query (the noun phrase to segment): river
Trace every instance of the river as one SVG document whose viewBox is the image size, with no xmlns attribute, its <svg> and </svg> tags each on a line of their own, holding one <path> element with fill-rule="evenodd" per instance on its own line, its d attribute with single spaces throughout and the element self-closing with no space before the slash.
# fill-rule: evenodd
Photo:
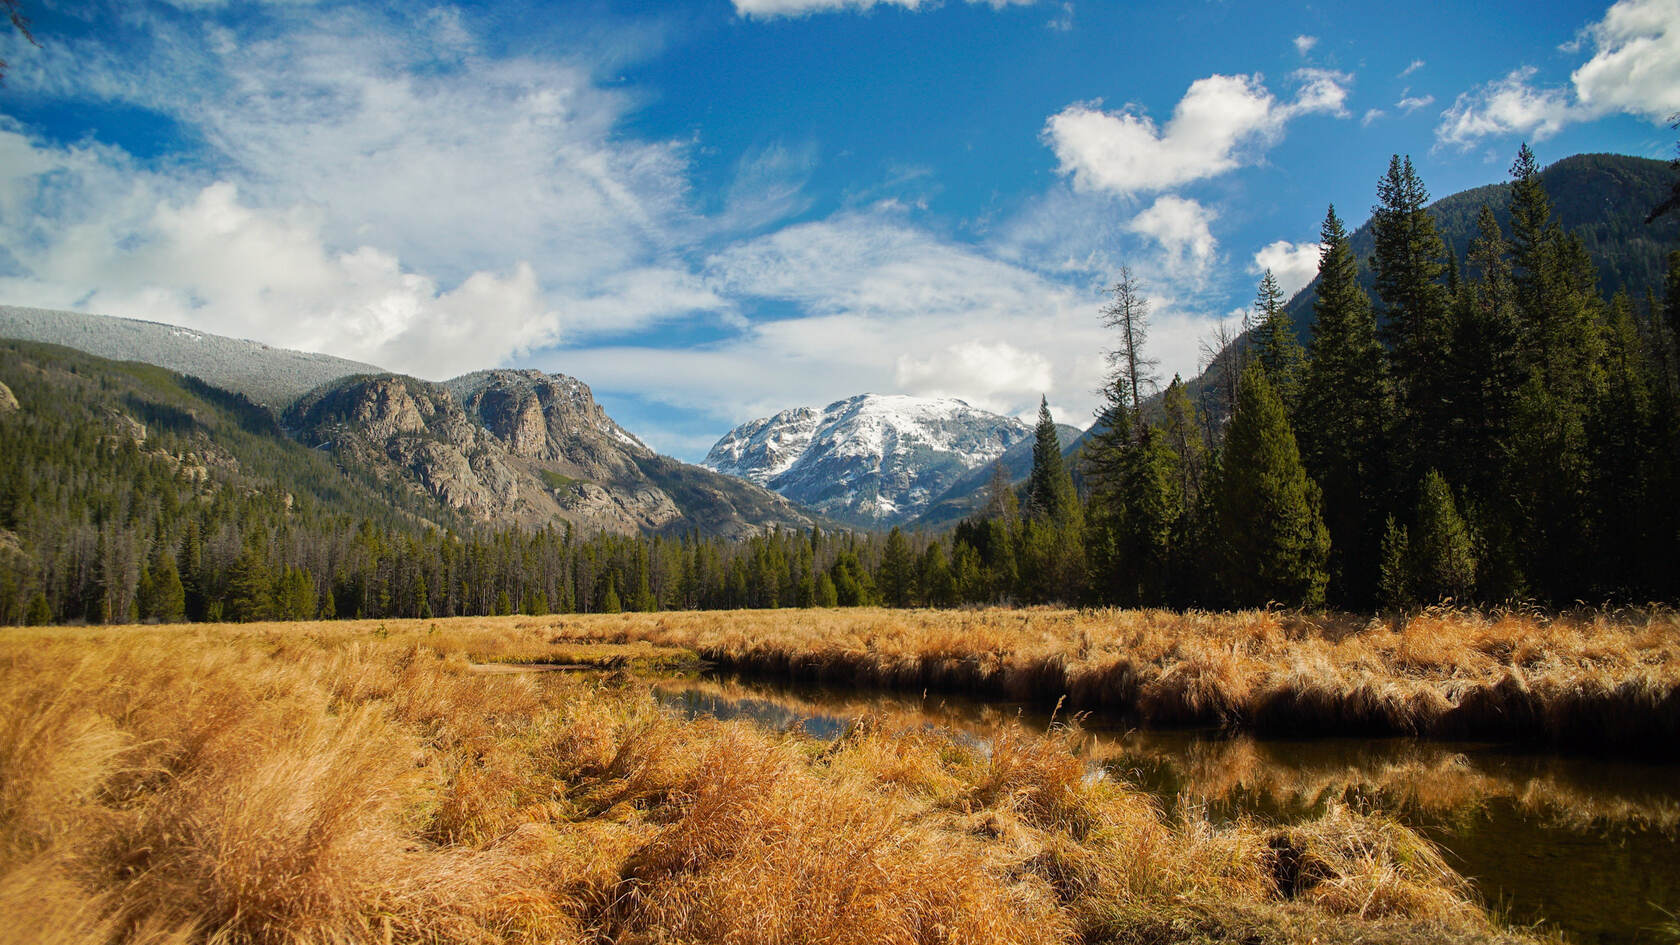
<svg viewBox="0 0 1680 945">
<path fill-rule="evenodd" d="M 1439 843 L 1453 866 L 1474 881 L 1484 898 L 1513 924 L 1545 923 L 1581 943 L 1673 943 L 1680 910 L 1680 766 L 1544 753 L 1502 745 L 1405 739 L 1318 738 L 1297 740 L 1227 736 L 1214 731 L 1134 731 L 1091 716 L 1079 719 L 1091 773 L 1120 778 L 1157 796 L 1164 805 L 1195 804 L 1217 821 L 1246 815 L 1278 824 L 1311 817 L 1336 803 L 1386 811 Z M 689 717 L 746 718 L 775 729 L 799 726 L 816 738 L 837 738 L 851 720 L 869 714 L 901 727 L 928 726 L 981 743 L 1010 718 L 1042 731 L 1054 722 L 1050 715 L 1028 706 L 939 695 L 923 698 L 714 675 L 654 681 L 659 700 Z"/>
</svg>

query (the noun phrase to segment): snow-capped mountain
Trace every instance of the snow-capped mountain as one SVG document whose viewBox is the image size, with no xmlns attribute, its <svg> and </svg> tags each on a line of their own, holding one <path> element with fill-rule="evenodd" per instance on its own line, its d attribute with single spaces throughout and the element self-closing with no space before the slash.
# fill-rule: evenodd
<svg viewBox="0 0 1680 945">
<path fill-rule="evenodd" d="M 992 462 L 1015 444 L 1031 436 L 1031 429 L 1020 420 L 977 409 L 960 400 L 865 394 L 835 402 L 822 409 L 795 408 L 741 425 L 714 444 L 702 465 L 722 473 L 747 479 L 842 522 L 872 527 L 906 523 L 914 519 L 965 473 Z"/>
</svg>

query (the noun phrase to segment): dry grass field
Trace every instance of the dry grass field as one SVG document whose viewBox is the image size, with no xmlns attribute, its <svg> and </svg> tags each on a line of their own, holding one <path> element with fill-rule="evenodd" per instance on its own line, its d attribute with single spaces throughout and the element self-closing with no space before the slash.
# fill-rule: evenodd
<svg viewBox="0 0 1680 945">
<path fill-rule="evenodd" d="M 1540 742 L 1666 758 L 1680 753 L 1680 614 L 1670 610 L 1549 616 L 1428 610 L 1401 620 L 1303 615 L 1272 611 L 1224 613 L 1047 610 L 913 611 L 844 609 L 551 618 L 543 631 L 557 639 L 654 644 L 689 648 L 722 665 L 788 679 L 921 691 L 950 691 L 1049 704 L 1065 695 L 1067 708 L 1108 711 L 1148 725 L 1201 724 L 1283 734 L 1419 735 Z"/>
<path fill-rule="evenodd" d="M 1346 942 L 1536 941 L 1530 933 L 1501 929 L 1431 845 L 1393 820 L 1340 808 L 1299 827 L 1216 826 L 1190 809 L 1166 811 L 1126 784 L 1090 775 L 1075 731 L 1041 736 L 1007 725 L 983 746 L 864 720 L 832 744 L 734 722 L 686 721 L 664 710 L 632 676 L 475 673 L 473 663 L 557 659 L 556 617 L 494 620 L 33 630 L 0 633 L 0 943 L 565 942 Z M 625 636 L 678 632 L 688 617 L 619 618 Z M 565 628 L 609 636 L 614 621 L 565 619 Z M 694 623 L 724 634 L 729 616 Z"/>
</svg>

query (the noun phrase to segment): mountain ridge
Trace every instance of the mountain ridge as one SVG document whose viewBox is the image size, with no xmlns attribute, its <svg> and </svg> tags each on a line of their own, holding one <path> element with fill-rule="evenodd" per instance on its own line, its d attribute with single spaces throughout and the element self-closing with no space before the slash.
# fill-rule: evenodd
<svg viewBox="0 0 1680 945">
<path fill-rule="evenodd" d="M 843 522 L 872 528 L 911 523 L 963 475 L 988 464 L 1031 435 L 1030 427 L 1018 419 L 981 410 L 958 398 L 921 398 L 908 395 L 864 393 L 835 401 L 822 408 L 796 407 L 744 423 L 720 438 L 702 462 L 707 468 L 754 482 Z"/>
</svg>

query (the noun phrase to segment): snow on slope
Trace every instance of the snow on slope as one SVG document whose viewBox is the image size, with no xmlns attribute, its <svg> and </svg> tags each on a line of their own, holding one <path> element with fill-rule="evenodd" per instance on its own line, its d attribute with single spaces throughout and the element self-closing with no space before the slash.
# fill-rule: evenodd
<svg viewBox="0 0 1680 945">
<path fill-rule="evenodd" d="M 912 520 L 964 473 L 993 461 L 1011 446 L 1032 434 L 1022 421 L 973 408 L 961 400 L 866 394 L 833 403 L 822 409 L 796 408 L 744 424 L 717 441 L 702 464 L 716 471 L 750 480 L 843 522 L 870 527 L 884 527 Z"/>
</svg>

